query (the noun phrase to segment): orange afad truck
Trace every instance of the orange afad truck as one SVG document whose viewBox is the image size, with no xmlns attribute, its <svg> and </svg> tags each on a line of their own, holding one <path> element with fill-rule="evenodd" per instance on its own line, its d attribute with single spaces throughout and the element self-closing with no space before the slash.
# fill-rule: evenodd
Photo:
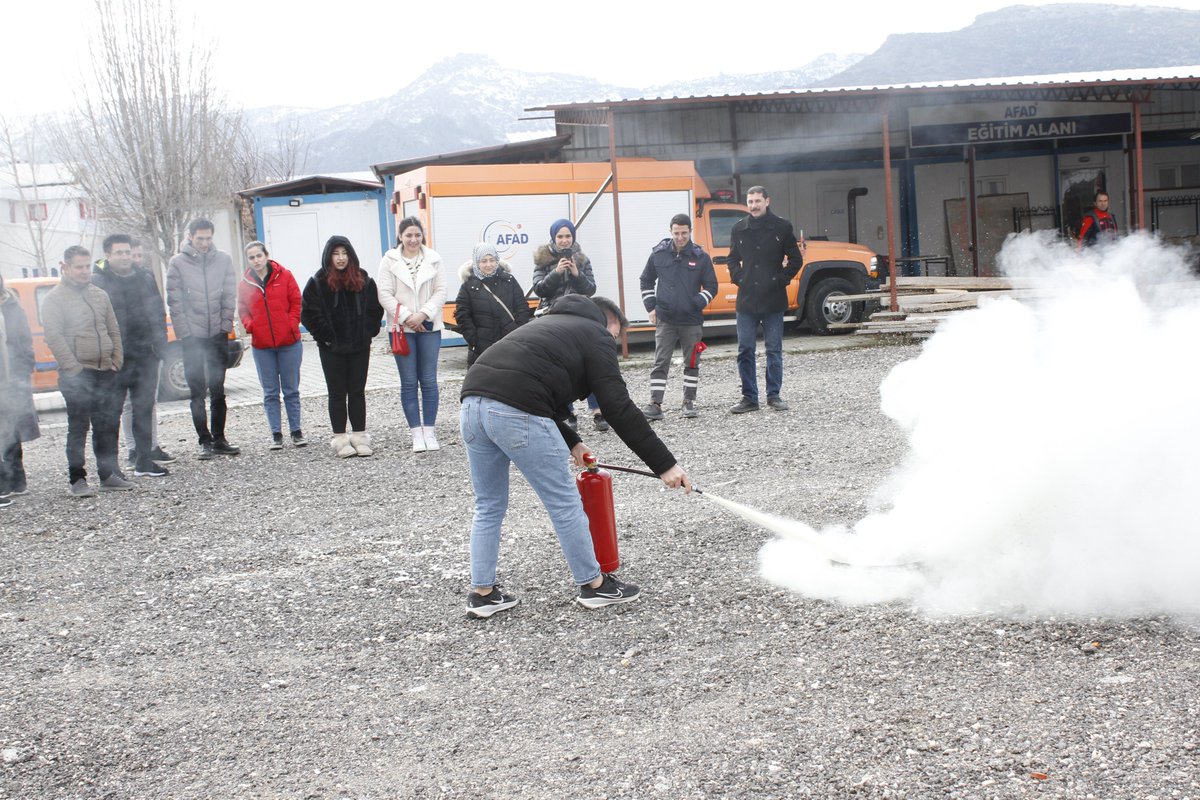
<svg viewBox="0 0 1200 800">
<path fill-rule="evenodd" d="M 493 243 L 527 292 L 530 287 L 535 249 L 549 241 L 549 224 L 562 217 L 577 222 L 578 242 L 593 264 L 598 294 L 620 301 L 635 330 L 650 327 L 638 281 L 652 247 L 668 236 L 671 216 L 682 212 L 693 218 L 693 239 L 713 257 L 720 290 L 705 312 L 705 326 L 733 325 L 737 287 L 730 282 L 727 266 L 731 227 L 749 212 L 730 197 L 714 197 L 689 161 L 622 160 L 618 164 L 618 180 L 623 279 L 619 283 L 609 163 L 430 166 L 395 176 L 391 213 L 399 217 L 414 216 L 423 222 L 430 246 L 442 255 L 447 295 L 444 320 L 453 327 L 454 301 L 460 284 L 459 267 L 469 259 L 474 245 L 482 240 Z M 820 334 L 840 332 L 833 324 L 860 321 L 866 303 L 839 301 L 838 297 L 874 291 L 880 286 L 876 255 L 858 244 L 809 240 L 804 267 L 788 289 L 790 319 Z"/>
</svg>

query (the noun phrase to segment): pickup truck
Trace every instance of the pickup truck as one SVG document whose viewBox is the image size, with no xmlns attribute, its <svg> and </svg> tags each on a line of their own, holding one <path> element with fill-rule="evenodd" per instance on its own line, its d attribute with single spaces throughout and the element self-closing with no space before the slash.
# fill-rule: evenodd
<svg viewBox="0 0 1200 800">
<path fill-rule="evenodd" d="M 58 387 L 57 363 L 45 341 L 41 313 L 42 302 L 46 294 L 59 283 L 60 278 L 46 277 L 5 280 L 6 287 L 15 291 L 29 320 L 34 342 L 35 370 L 32 381 L 34 392 L 56 391 Z M 161 400 L 176 400 L 190 397 L 182 363 L 182 349 L 175 337 L 173 327 L 168 316 L 167 323 L 167 351 L 161 366 L 159 396 Z M 240 364 L 244 354 L 244 345 L 232 330 L 229 336 L 227 356 L 227 368 L 233 368 Z"/>
<path fill-rule="evenodd" d="M 870 249 L 858 244 L 808 238 L 803 268 L 788 287 L 788 311 L 785 317 L 821 336 L 850 330 L 831 328 L 832 324 L 861 322 L 866 303 L 842 301 L 839 297 L 877 291 L 881 285 L 877 257 Z M 701 203 L 693 225 L 693 237 L 712 257 L 720 289 L 705 311 L 706 322 L 724 317 L 732 318 L 735 313 L 737 287 L 730 281 L 727 264 L 733 224 L 750 213 L 744 205 L 719 201 Z"/>
</svg>

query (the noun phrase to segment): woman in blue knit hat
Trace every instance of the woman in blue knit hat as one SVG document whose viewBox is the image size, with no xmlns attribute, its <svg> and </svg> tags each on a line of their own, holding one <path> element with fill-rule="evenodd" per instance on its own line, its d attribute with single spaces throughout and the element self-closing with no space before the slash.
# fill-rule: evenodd
<svg viewBox="0 0 1200 800">
<path fill-rule="evenodd" d="M 576 228 L 568 219 L 558 219 L 550 225 L 550 244 L 539 246 L 533 257 L 535 268 L 532 279 L 532 289 L 541 300 L 535 315 L 540 315 L 559 297 L 575 293 L 591 297 L 596 293 L 596 286 L 591 263 L 575 240 Z M 588 403 L 597 430 L 608 430 L 609 426 L 602 416 L 595 396 L 588 396 Z M 574 429 L 576 421 L 573 409 L 568 422 Z"/>
<path fill-rule="evenodd" d="M 597 291 L 590 260 L 581 250 L 575 239 L 575 227 L 568 219 L 558 219 L 550 227 L 551 243 L 538 247 L 533 256 L 535 268 L 532 279 L 533 292 L 541 299 L 537 313 L 541 313 L 559 297 L 574 293 L 591 296 Z"/>
</svg>

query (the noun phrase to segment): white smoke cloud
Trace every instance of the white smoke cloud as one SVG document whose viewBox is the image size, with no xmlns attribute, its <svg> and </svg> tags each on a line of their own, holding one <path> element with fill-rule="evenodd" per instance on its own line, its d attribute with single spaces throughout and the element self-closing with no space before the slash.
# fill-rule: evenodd
<svg viewBox="0 0 1200 800">
<path fill-rule="evenodd" d="M 1128 236 L 1110 248 L 1079 253 L 1042 236 L 1011 236 L 999 258 L 1006 275 L 1038 282 L 1037 296 L 981 302 L 980 309 L 955 314 L 926 343 L 919 357 L 894 367 L 881 386 L 882 410 L 905 430 L 910 448 L 905 462 L 883 490 L 880 509 L 846 530 L 814 532 L 801 523 L 781 520 L 769 526 L 785 537 L 765 545 L 759 557 L 764 577 L 806 595 L 851 603 L 903 601 L 930 613 L 1128 617 L 1162 613 L 1183 616 L 1200 615 L 1200 507 L 1193 493 L 1200 482 L 1200 351 L 1200 289 L 1181 252 L 1143 235 Z M 875 566 L 849 567 L 830 564 L 829 559 Z"/>
</svg>

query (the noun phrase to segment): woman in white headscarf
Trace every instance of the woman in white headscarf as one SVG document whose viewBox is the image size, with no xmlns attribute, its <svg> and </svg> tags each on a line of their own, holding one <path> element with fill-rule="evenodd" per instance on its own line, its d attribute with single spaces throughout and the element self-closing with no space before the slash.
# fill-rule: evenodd
<svg viewBox="0 0 1200 800">
<path fill-rule="evenodd" d="M 532 312 L 525 298 L 525 294 L 507 262 L 500 260 L 496 248 L 489 243 L 479 243 L 474 248 L 471 260 L 461 265 L 459 274 L 462 284 L 456 299 L 455 325 L 469 346 L 467 362 L 469 367 L 481 353 L 508 333 L 532 319 Z"/>
</svg>

